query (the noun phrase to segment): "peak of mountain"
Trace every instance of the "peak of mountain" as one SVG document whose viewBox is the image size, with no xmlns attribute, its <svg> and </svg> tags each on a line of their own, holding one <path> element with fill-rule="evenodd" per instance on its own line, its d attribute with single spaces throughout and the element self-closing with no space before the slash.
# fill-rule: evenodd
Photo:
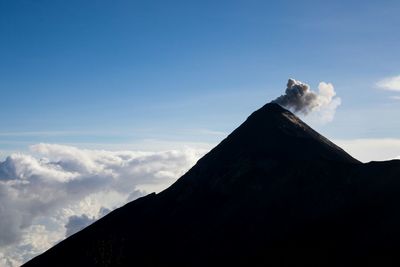
<svg viewBox="0 0 400 267">
<path fill-rule="evenodd" d="M 250 115 L 247 120 L 193 166 L 189 171 L 163 192 L 138 199 L 112 212 L 90 226 L 61 242 L 43 254 L 28 262 L 25 266 L 170 266 L 176 267 L 215 266 L 398 266 L 398 246 L 400 239 L 400 212 L 397 208 L 400 204 L 400 162 L 396 161 L 362 164 L 308 126 L 293 114 L 277 104 L 269 103 Z"/>
<path fill-rule="evenodd" d="M 229 149 L 236 149 L 238 153 L 244 153 L 251 157 L 257 157 L 268 158 L 276 160 L 294 160 L 298 161 L 311 160 L 323 160 L 353 163 L 359 163 L 359 162 L 333 143 L 315 131 L 291 112 L 287 110 L 275 103 L 268 103 L 258 110 L 249 116 L 247 120 L 224 140 L 217 148 L 229 146 Z"/>
</svg>

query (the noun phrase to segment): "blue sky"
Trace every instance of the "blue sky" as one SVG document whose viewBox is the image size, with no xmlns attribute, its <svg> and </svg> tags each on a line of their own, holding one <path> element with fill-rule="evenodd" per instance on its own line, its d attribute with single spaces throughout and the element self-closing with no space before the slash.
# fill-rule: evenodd
<svg viewBox="0 0 400 267">
<path fill-rule="evenodd" d="M 375 84 L 382 79 L 400 75 L 400 57 L 399 48 L 400 4 L 396 1 L 345 1 L 199 1 L 25 1 L 0 1 L 0 86 L 1 100 L 0 151 L 19 150 L 38 142 L 96 145 L 137 143 L 145 139 L 215 143 L 241 123 L 252 111 L 283 93 L 288 77 L 307 82 L 315 89 L 320 81 L 332 82 L 342 102 L 333 122 L 323 125 L 312 125 L 318 130 L 334 139 L 375 138 L 398 138 L 400 127 L 397 117 L 400 111 L 400 101 L 389 98 L 397 93 L 381 90 Z"/>
</svg>

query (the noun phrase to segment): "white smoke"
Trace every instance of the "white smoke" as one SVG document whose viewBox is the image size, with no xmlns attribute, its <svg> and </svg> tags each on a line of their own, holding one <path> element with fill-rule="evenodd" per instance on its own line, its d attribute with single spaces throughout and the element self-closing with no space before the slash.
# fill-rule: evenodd
<svg viewBox="0 0 400 267">
<path fill-rule="evenodd" d="M 309 85 L 293 79 L 289 79 L 287 85 L 284 96 L 283 94 L 272 102 L 274 102 L 298 114 L 305 115 L 313 114 L 314 120 L 325 123 L 333 120 L 336 109 L 341 103 L 341 98 L 335 97 L 336 93 L 332 84 L 330 83 L 320 82 L 318 87 L 319 91 L 315 92 L 311 90 Z"/>
</svg>

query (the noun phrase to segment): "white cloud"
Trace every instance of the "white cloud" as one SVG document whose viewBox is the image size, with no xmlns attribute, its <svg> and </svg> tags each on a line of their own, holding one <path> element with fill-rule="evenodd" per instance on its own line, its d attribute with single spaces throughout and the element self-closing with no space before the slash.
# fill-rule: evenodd
<svg viewBox="0 0 400 267">
<path fill-rule="evenodd" d="M 133 199 L 153 191 L 160 191 L 172 183 L 193 165 L 207 150 L 189 148 L 178 150 L 171 150 L 159 152 L 123 151 L 112 151 L 81 149 L 69 146 L 50 144 L 38 144 L 31 147 L 31 153 L 12 154 L 0 163 L 0 266 L 17 266 L 45 250 L 64 237 L 73 233 L 102 216 L 106 210 L 118 207 Z"/>
<path fill-rule="evenodd" d="M 375 84 L 380 88 L 386 90 L 396 91 L 400 91 L 400 75 L 396 76 L 390 77 L 383 79 Z"/>
<path fill-rule="evenodd" d="M 363 162 L 376 161 L 381 161 L 394 159 L 400 157 L 400 139 L 388 138 L 384 138 L 380 139 L 353 139 L 349 140 L 339 139 L 333 141 L 353 156 Z"/>
</svg>

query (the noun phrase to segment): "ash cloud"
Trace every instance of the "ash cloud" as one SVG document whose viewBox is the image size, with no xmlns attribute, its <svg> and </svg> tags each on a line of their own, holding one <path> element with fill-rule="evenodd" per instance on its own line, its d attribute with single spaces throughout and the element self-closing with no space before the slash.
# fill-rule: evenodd
<svg viewBox="0 0 400 267">
<path fill-rule="evenodd" d="M 285 93 L 273 101 L 272 102 L 276 103 L 298 114 L 306 116 L 312 114 L 313 120 L 325 123 L 333 120 L 337 108 L 341 103 L 341 99 L 337 97 L 333 85 L 330 83 L 320 82 L 318 88 L 318 92 L 313 92 L 308 84 L 293 79 L 289 79 L 286 88 Z"/>
</svg>

